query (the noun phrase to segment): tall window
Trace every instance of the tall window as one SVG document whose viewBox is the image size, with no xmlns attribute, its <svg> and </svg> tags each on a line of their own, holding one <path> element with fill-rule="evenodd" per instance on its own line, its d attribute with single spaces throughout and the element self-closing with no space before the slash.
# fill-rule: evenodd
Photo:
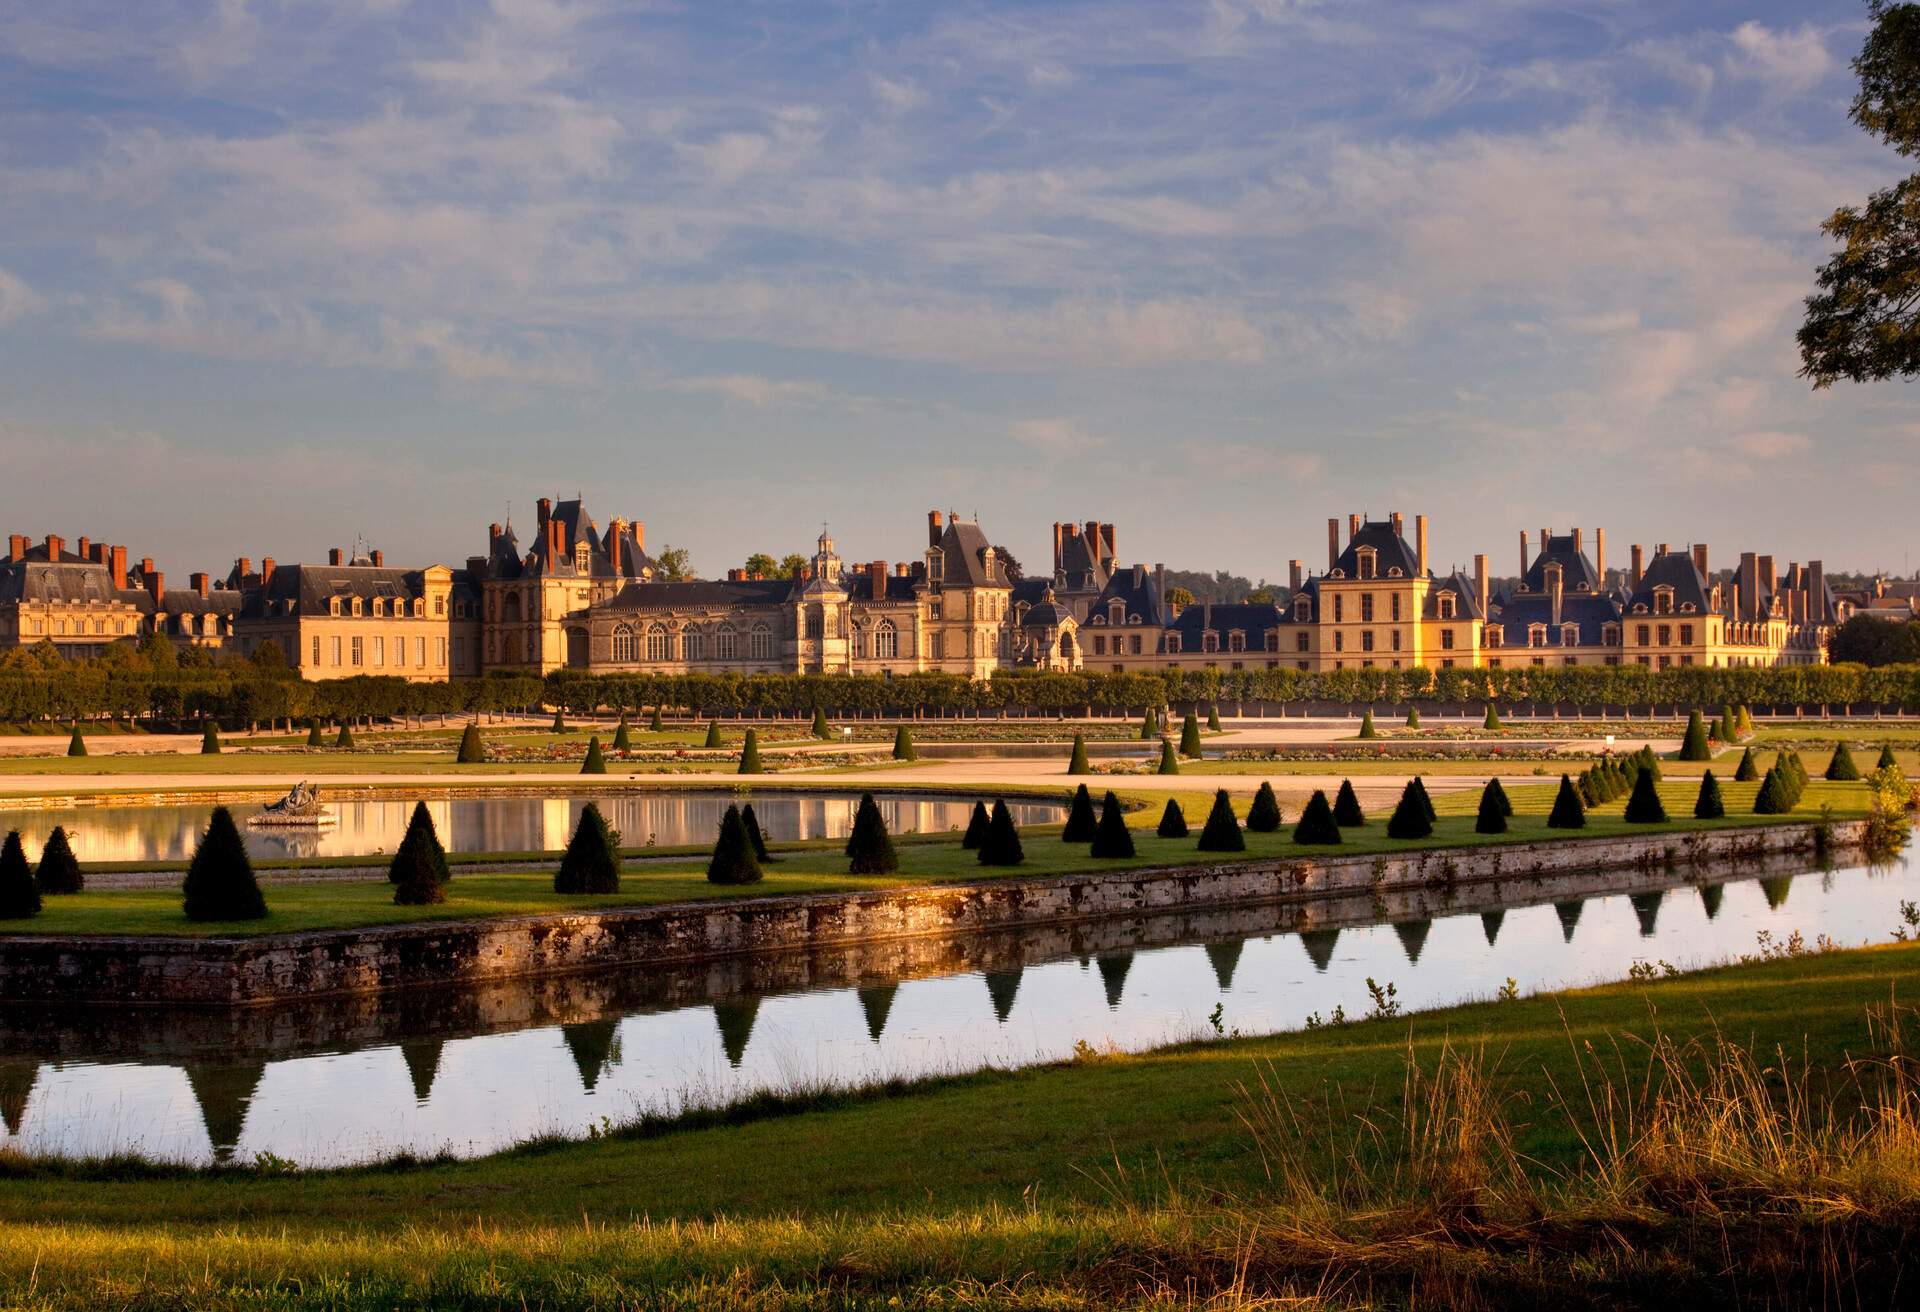
<svg viewBox="0 0 1920 1312">
<path fill-rule="evenodd" d="M 898 654 L 898 635 L 896 627 L 891 620 L 883 619 L 873 630 L 873 655 L 876 659 L 889 660 L 896 659 Z"/>
<path fill-rule="evenodd" d="M 314 635 L 312 639 L 312 664 L 317 667 L 322 663 L 322 638 L 318 635 Z"/>
<path fill-rule="evenodd" d="M 612 635 L 611 658 L 614 663 L 634 663 L 637 659 L 637 644 L 635 632 L 630 626 L 622 624 L 615 627 Z"/>
<path fill-rule="evenodd" d="M 1374 596 L 1370 593 L 1360 595 L 1360 618 L 1363 623 L 1373 623 L 1375 610 L 1374 603 Z"/>
<path fill-rule="evenodd" d="M 749 658 L 756 661 L 764 661 L 772 659 L 772 634 L 768 626 L 757 622 L 749 632 Z"/>
<path fill-rule="evenodd" d="M 708 645 L 707 634 L 704 628 L 697 626 L 690 626 L 683 632 L 683 645 L 684 659 L 688 661 L 705 661 L 708 656 Z"/>
<path fill-rule="evenodd" d="M 737 660 L 737 635 L 732 625 L 723 623 L 716 628 L 713 634 L 713 658 L 718 661 L 729 662 Z"/>
<path fill-rule="evenodd" d="M 1402 614 L 1402 599 L 1400 594 L 1396 592 L 1390 595 L 1390 609 L 1392 621 L 1396 622 L 1400 621 Z"/>
<path fill-rule="evenodd" d="M 670 658 L 670 638 L 664 627 L 657 624 L 649 626 L 646 632 L 646 659 L 650 662 L 664 662 Z"/>
<path fill-rule="evenodd" d="M 351 665 L 359 668 L 363 663 L 363 638 L 355 635 L 351 640 Z"/>
</svg>

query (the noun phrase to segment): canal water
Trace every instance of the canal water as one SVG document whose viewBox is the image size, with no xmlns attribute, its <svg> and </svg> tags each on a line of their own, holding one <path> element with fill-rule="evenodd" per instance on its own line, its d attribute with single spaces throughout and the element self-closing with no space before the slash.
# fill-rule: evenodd
<svg viewBox="0 0 1920 1312">
<path fill-rule="evenodd" d="M 629 791 L 598 795 L 486 796 L 426 800 L 442 842 L 453 852 L 514 852 L 564 849 L 588 800 L 593 800 L 628 847 L 711 843 L 726 805 L 751 800 L 765 835 L 775 841 L 848 836 L 860 795 L 840 790 L 828 795 L 773 791 Z M 80 862 L 186 860 L 206 826 L 211 806 L 80 806 L 74 808 L 0 812 L 0 834 L 18 828 L 30 859 L 37 861 L 40 846 L 56 824 L 65 827 Z M 386 800 L 323 787 L 321 796 L 338 823 L 316 831 L 241 827 L 250 852 L 257 858 L 324 858 L 382 854 L 397 850 L 415 804 L 412 799 Z M 942 832 L 966 827 L 974 799 L 882 793 L 875 795 L 891 833 Z M 1024 802 L 1010 805 L 1017 824 L 1060 822 L 1065 805 Z M 262 806 L 232 806 L 236 820 L 260 812 Z"/>
<path fill-rule="evenodd" d="M 1823 935 L 1844 947 L 1888 940 L 1920 883 L 1906 859 L 1878 868 L 1809 869 L 1804 860 L 1663 872 L 1613 872 L 1366 895 L 1312 904 L 1173 913 L 948 939 L 918 939 L 834 950 L 245 1011 L 169 1012 L 122 1008 L 0 1008 L 0 1143 L 37 1155 L 129 1153 L 194 1162 L 255 1160 L 266 1154 L 311 1166 L 367 1161 L 402 1152 L 484 1154 L 542 1134 L 580 1135 L 638 1114 L 735 1099 L 751 1091 L 1022 1065 L 1070 1057 L 1078 1043 L 1132 1050 L 1213 1032 L 1213 1023 L 1248 1035 L 1300 1028 L 1311 1014 L 1364 1014 L 1372 977 L 1411 1011 L 1495 995 L 1509 977 L 1527 992 L 1624 978 L 1636 961 L 1696 968 L 1799 938 L 1811 948 Z"/>
</svg>

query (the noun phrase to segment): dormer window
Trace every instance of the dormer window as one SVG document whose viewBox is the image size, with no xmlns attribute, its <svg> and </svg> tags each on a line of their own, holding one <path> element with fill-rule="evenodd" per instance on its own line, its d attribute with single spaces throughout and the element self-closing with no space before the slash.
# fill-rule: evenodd
<svg viewBox="0 0 1920 1312">
<path fill-rule="evenodd" d="M 1166 649 L 1167 653 L 1178 654 L 1181 650 L 1181 635 L 1175 631 L 1166 635 Z"/>
<path fill-rule="evenodd" d="M 1310 598 L 1303 596 L 1295 600 L 1294 607 L 1294 617 L 1297 622 L 1304 623 L 1311 621 Z"/>
<path fill-rule="evenodd" d="M 1660 587 L 1655 590 L 1654 601 L 1654 609 L 1656 614 L 1669 614 L 1673 612 L 1674 606 L 1674 594 L 1671 587 Z"/>
<path fill-rule="evenodd" d="M 1242 652 L 1246 650 L 1246 636 L 1243 630 L 1234 630 L 1228 634 L 1228 651 L 1233 652 Z"/>
<path fill-rule="evenodd" d="M 1546 626 L 1542 624 L 1531 624 L 1528 629 L 1528 646 L 1537 648 L 1546 646 Z"/>
<path fill-rule="evenodd" d="M 1361 548 L 1356 553 L 1356 562 L 1357 578 L 1364 580 L 1377 578 L 1377 554 L 1373 548 Z"/>
<path fill-rule="evenodd" d="M 1109 606 L 1110 622 L 1115 625 L 1123 624 L 1124 605 L 1116 601 Z"/>
<path fill-rule="evenodd" d="M 1604 646 L 1619 646 L 1621 639 L 1621 630 L 1619 624 L 1611 623 L 1602 626 L 1602 640 Z"/>
<path fill-rule="evenodd" d="M 1389 568 L 1387 577 L 1394 579 L 1404 577 L 1404 572 L 1399 566 L 1393 566 Z"/>
<path fill-rule="evenodd" d="M 584 540 L 577 544 L 574 553 L 574 566 L 577 571 L 583 573 L 591 572 L 591 549 L 589 544 Z"/>
<path fill-rule="evenodd" d="M 1203 652 L 1213 653 L 1219 651 L 1219 636 L 1217 632 L 1208 631 L 1203 634 Z"/>
<path fill-rule="evenodd" d="M 1561 646 L 1566 647 L 1576 647 L 1580 645 L 1580 632 L 1578 626 L 1574 624 L 1566 624 L 1561 627 Z"/>
<path fill-rule="evenodd" d="M 1692 601 L 1680 604 L 1680 613 L 1696 613 L 1697 607 Z"/>
<path fill-rule="evenodd" d="M 362 600 L 356 597 L 350 602 L 350 610 L 352 615 L 356 617 L 362 615 Z"/>
<path fill-rule="evenodd" d="M 1442 593 L 1437 599 L 1437 609 L 1438 619 L 1447 620 L 1455 618 L 1455 596 L 1450 593 Z"/>
</svg>

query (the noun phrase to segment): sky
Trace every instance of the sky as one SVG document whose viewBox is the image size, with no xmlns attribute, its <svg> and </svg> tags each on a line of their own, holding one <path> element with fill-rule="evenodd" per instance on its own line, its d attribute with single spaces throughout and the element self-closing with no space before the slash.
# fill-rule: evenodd
<svg viewBox="0 0 1920 1312">
<path fill-rule="evenodd" d="M 596 518 L 633 517 L 711 576 L 757 552 L 807 551 L 825 523 L 848 560 L 916 558 L 929 508 L 980 516 L 990 537 L 1043 567 L 1055 519 L 1114 521 L 1120 559 L 1283 579 L 1291 556 L 1322 567 L 1328 516 L 1428 513 L 1436 565 L 1515 557 L 1518 530 L 1606 527 L 1611 544 L 1707 541 L 1718 564 L 1749 548 L 1849 569 L 1913 570 L 1914 395 L 1899 382 L 1810 391 L 1792 342 L 1832 211 L 1904 176 L 1903 162 L 1846 121 L 1865 0 L 1020 0 L 618 3 L 613 0 L 0 0 L 0 516 L 9 531 L 115 540 L 179 573 L 265 556 L 311 560 L 362 535 L 396 562 L 460 564 L 508 514 L 527 540 L 537 497 L 583 494 Z"/>
</svg>

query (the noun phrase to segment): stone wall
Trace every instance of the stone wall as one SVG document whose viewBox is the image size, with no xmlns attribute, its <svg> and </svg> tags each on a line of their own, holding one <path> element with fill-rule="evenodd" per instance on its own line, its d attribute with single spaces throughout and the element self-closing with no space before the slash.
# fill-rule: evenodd
<svg viewBox="0 0 1920 1312">
<path fill-rule="evenodd" d="M 1277 858 L 1000 880 L 847 894 L 772 897 L 615 910 L 227 939 L 19 936 L 0 937 L 0 998 L 19 1001 L 141 1003 L 247 1007 L 294 999 L 712 961 L 912 939 L 963 937 L 1023 927 L 1139 919 L 1178 911 L 1283 904 L 1342 904 L 1344 914 L 1387 918 L 1410 891 L 1445 895 L 1466 886 L 1547 879 L 1581 872 L 1665 870 L 1676 866 L 1734 866 L 1812 847 L 1813 826 L 1793 824 L 1701 832 L 1651 834 L 1380 854 Z M 1866 826 L 1858 822 L 1834 825 L 1835 847 L 1858 846 Z"/>
</svg>

